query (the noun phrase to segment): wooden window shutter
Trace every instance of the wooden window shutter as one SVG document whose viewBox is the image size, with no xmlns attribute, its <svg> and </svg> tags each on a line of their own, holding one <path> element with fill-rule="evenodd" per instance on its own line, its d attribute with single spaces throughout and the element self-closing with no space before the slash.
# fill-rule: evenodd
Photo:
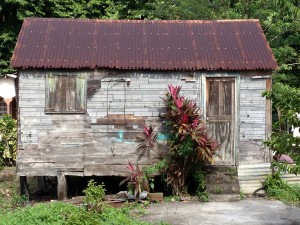
<svg viewBox="0 0 300 225">
<path fill-rule="evenodd" d="M 46 104 L 46 112 L 51 113 L 84 113 L 86 110 L 86 76 L 83 74 L 62 74 L 57 75 L 51 74 L 47 76 L 47 81 Z"/>
</svg>

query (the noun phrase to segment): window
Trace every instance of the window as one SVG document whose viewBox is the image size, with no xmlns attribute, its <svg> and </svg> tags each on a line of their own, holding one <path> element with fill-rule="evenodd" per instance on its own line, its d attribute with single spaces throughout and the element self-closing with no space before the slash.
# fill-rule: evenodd
<svg viewBox="0 0 300 225">
<path fill-rule="evenodd" d="M 0 117 L 4 114 L 8 113 L 7 112 L 7 106 L 3 98 L 1 96 L 0 98 Z"/>
<path fill-rule="evenodd" d="M 86 113 L 86 74 L 81 74 L 65 73 L 61 74 L 57 73 L 52 73 L 47 75 L 46 92 L 46 108 L 45 113 Z"/>
</svg>

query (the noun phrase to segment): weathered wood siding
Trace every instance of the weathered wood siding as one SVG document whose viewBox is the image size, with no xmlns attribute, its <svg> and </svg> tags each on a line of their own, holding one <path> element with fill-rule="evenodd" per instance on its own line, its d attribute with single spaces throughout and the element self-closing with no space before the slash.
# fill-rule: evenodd
<svg viewBox="0 0 300 225">
<path fill-rule="evenodd" d="M 138 72 L 106 70 L 92 71 L 68 71 L 69 75 L 83 73 L 87 75 L 87 94 L 86 113 L 45 113 L 46 101 L 46 77 L 49 72 L 43 71 L 28 71 L 19 72 L 19 135 L 17 165 L 17 175 L 42 176 L 56 176 L 59 171 L 67 175 L 87 176 L 94 175 L 126 175 L 128 161 L 142 165 L 150 164 L 156 161 L 157 155 L 152 152 L 150 156 L 139 157 L 136 151 L 136 136 L 142 135 L 143 125 L 155 125 L 155 130 L 159 132 L 157 148 L 163 153 L 167 151 L 163 129 L 159 115 L 164 109 L 164 104 L 162 100 L 169 84 L 182 86 L 182 94 L 196 101 L 205 110 L 205 85 L 205 77 L 235 77 L 235 111 L 234 153 L 241 164 L 263 163 L 268 161 L 268 151 L 263 148 L 262 143 L 269 131 L 268 121 L 265 109 L 270 108 L 261 94 L 266 88 L 266 79 L 261 77 L 269 73 L 221 73 L 161 72 L 138 71 Z"/>
<path fill-rule="evenodd" d="M 240 97 L 239 136 L 239 148 L 238 152 L 239 156 L 239 164 L 243 165 L 250 164 L 257 164 L 270 162 L 270 153 L 268 149 L 263 146 L 262 142 L 267 139 L 270 134 L 271 121 L 269 114 L 271 114 L 271 109 L 268 105 L 266 99 L 262 95 L 263 91 L 267 90 L 267 83 L 270 79 L 270 73 L 266 72 L 244 72 L 241 73 L 240 86 L 240 92 L 239 99 Z"/>
<path fill-rule="evenodd" d="M 193 78 L 193 73 L 185 72 L 144 72 L 86 71 L 87 75 L 87 114 L 53 114 L 45 113 L 46 91 L 46 72 L 34 71 L 22 71 L 19 77 L 19 105 L 20 109 L 19 120 L 19 148 L 17 162 L 17 175 L 43 175 L 56 176 L 58 171 L 64 171 L 65 175 L 89 176 L 94 175 L 125 175 L 129 159 L 132 163 L 147 164 L 153 163 L 158 155 L 153 154 L 139 158 L 136 152 L 137 143 L 135 141 L 136 135 L 142 135 L 143 125 L 155 125 L 155 130 L 159 131 L 158 142 L 159 151 L 166 152 L 165 137 L 162 132 L 163 128 L 158 114 L 164 110 L 164 104 L 162 100 L 167 89 L 168 84 L 181 85 L 183 94 L 199 102 L 199 79 Z"/>
</svg>

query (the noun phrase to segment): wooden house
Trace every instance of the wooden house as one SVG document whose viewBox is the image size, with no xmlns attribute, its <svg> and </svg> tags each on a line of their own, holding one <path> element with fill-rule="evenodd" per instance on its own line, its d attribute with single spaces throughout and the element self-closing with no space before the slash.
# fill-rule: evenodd
<svg viewBox="0 0 300 225">
<path fill-rule="evenodd" d="M 212 136 L 220 145 L 220 158 L 216 158 L 216 164 L 237 166 L 241 165 L 265 163 L 270 161 L 269 151 L 261 143 L 271 134 L 271 103 L 261 96 L 263 91 L 271 89 L 271 72 L 278 67 L 276 63 L 258 20 L 173 21 L 101 20 L 77 19 L 27 18 L 23 23 L 11 61 L 11 66 L 18 70 L 19 132 L 17 171 L 18 176 L 59 176 L 59 186 L 64 183 L 64 176 L 95 176 L 126 175 L 128 160 L 143 166 L 155 162 L 155 154 L 151 153 L 150 157 L 139 158 L 136 152 L 136 136 L 142 133 L 144 124 L 155 125 L 160 150 L 165 149 L 166 136 L 162 130 L 162 121 L 159 116 L 164 110 L 164 104 L 162 100 L 169 84 L 182 86 L 182 94 L 198 103 L 202 111 Z"/>
</svg>

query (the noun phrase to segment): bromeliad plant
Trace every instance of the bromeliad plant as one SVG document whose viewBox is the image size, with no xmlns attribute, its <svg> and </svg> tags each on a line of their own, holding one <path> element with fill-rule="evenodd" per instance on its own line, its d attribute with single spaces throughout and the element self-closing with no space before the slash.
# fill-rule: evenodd
<svg viewBox="0 0 300 225">
<path fill-rule="evenodd" d="M 166 112 L 163 116 L 165 119 L 165 123 L 169 129 L 169 138 L 168 142 L 169 146 L 169 152 L 171 156 L 168 168 L 166 170 L 168 183 L 172 186 L 174 194 L 185 194 L 187 177 L 189 177 L 192 167 L 213 162 L 213 155 L 215 154 L 217 147 L 216 143 L 208 137 L 206 126 L 203 120 L 201 120 L 200 110 L 195 102 L 180 95 L 181 87 L 169 85 L 169 89 L 164 99 L 166 108 Z"/>
</svg>

